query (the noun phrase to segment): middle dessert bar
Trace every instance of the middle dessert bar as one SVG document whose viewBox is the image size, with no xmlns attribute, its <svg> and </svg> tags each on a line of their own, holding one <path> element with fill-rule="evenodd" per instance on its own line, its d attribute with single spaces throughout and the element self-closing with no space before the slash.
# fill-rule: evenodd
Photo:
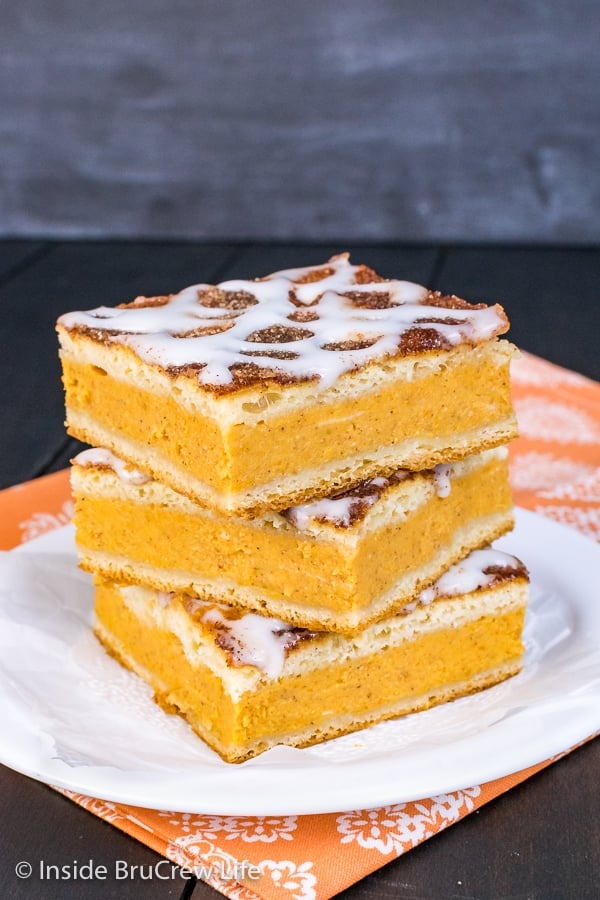
<svg viewBox="0 0 600 900">
<path fill-rule="evenodd" d="M 135 470 L 107 450 L 93 449 L 79 454 L 73 462 L 72 475 L 78 548 L 82 567 L 120 583 L 144 584 L 156 589 L 207 598 L 283 619 L 296 626 L 351 634 L 403 607 L 454 563 L 508 531 L 513 524 L 507 448 L 498 448 L 420 473 L 399 470 L 388 477 L 376 477 L 334 497 L 249 519 L 225 515 L 198 505 L 164 485 Z"/>
</svg>

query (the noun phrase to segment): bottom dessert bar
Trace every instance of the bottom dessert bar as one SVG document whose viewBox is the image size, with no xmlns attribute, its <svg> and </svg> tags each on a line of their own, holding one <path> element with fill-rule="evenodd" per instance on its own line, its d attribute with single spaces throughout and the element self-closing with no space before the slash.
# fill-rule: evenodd
<svg viewBox="0 0 600 900">
<path fill-rule="evenodd" d="M 281 743 L 301 748 L 397 716 L 424 709 L 486 688 L 518 672 L 522 665 L 522 632 L 528 596 L 528 577 L 525 567 L 516 558 L 492 549 L 476 551 L 452 568 L 401 613 L 372 625 L 351 639 L 331 632 L 314 632 L 228 606 L 182 595 L 168 594 L 135 585 L 121 585 L 98 579 L 96 586 L 96 634 L 112 655 L 148 682 L 164 711 L 181 713 L 200 737 L 228 762 L 241 762 Z"/>
</svg>

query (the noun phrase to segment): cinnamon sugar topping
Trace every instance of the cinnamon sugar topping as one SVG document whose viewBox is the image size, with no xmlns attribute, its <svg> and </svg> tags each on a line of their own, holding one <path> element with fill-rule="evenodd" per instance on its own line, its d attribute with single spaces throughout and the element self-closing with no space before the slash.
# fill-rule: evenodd
<svg viewBox="0 0 600 900">
<path fill-rule="evenodd" d="M 361 482 L 349 490 L 331 497 L 291 507 L 280 514 L 300 531 L 307 529 L 314 522 L 332 525 L 337 528 L 350 528 L 365 517 L 368 511 L 391 486 L 411 477 L 411 472 L 401 469 L 386 477 L 381 476 Z"/>
<path fill-rule="evenodd" d="M 524 565 L 518 558 L 489 546 L 488 548 L 471 552 L 464 560 L 452 566 L 430 587 L 421 592 L 419 602 L 426 604 L 438 597 L 450 597 L 470 593 L 477 590 L 488 588 L 507 579 L 517 577 L 528 578 L 528 572 Z"/>
<path fill-rule="evenodd" d="M 255 281 L 234 280 L 215 285 L 193 285 L 177 294 L 153 298 L 137 298 L 133 303 L 64 315 L 58 321 L 64 328 L 86 334 L 96 340 L 127 345 L 143 360 L 172 373 L 191 372 L 206 389 L 222 392 L 265 381 L 288 382 L 318 380 L 325 387 L 334 383 L 339 376 L 376 360 L 484 342 L 508 330 L 508 321 L 501 306 L 472 305 L 457 297 L 447 297 L 410 282 L 382 279 L 366 267 L 351 264 L 347 254 L 341 254 L 324 265 L 284 270 Z M 254 356 L 250 370 L 243 363 L 249 351 Z M 452 310 L 446 318 L 440 310 Z"/>
<path fill-rule="evenodd" d="M 149 476 L 132 466 L 128 465 L 125 461 L 109 450 L 105 448 L 89 448 L 78 453 L 71 461 L 73 464 L 85 467 L 93 467 L 112 470 L 119 479 L 125 483 L 136 485 L 142 485 L 152 480 Z"/>
<path fill-rule="evenodd" d="M 278 619 L 252 613 L 246 613 L 224 605 L 185 596 L 182 600 L 184 607 L 190 616 L 197 618 L 214 633 L 216 644 L 226 653 L 231 665 L 236 666 L 249 665 L 262 670 L 269 678 L 277 678 L 281 673 L 287 654 L 300 643 L 317 636 L 317 632 L 297 627 Z"/>
<path fill-rule="evenodd" d="M 364 518 L 369 510 L 385 494 L 388 489 L 408 479 L 420 474 L 431 479 L 437 496 L 441 499 L 448 497 L 451 491 L 451 477 L 453 473 L 451 465 L 439 464 L 431 470 L 415 473 L 405 469 L 399 469 L 387 476 L 380 476 L 360 482 L 351 489 L 327 498 L 294 506 L 282 511 L 280 515 L 301 531 L 309 528 L 313 522 L 332 525 L 336 528 L 351 528 Z"/>
</svg>

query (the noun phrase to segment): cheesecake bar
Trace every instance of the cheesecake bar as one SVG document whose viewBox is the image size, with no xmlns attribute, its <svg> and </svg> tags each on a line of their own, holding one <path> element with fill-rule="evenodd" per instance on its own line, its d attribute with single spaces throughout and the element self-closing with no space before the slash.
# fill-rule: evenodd
<svg viewBox="0 0 600 900">
<path fill-rule="evenodd" d="M 419 473 L 400 468 L 389 476 L 372 478 L 339 495 L 252 518 L 228 515 L 201 506 L 128 465 L 107 449 L 86 449 L 73 460 L 71 478 L 80 566 L 118 583 L 145 584 L 156 589 L 209 598 L 283 619 L 294 625 L 349 634 L 382 617 L 391 615 L 470 551 L 490 543 L 513 526 L 507 450 L 503 446 Z"/>
<path fill-rule="evenodd" d="M 344 253 L 321 265 L 280 271 L 261 279 L 194 285 L 172 295 L 138 298 L 119 307 L 64 314 L 58 321 L 68 433 L 90 444 L 108 448 L 128 462 L 198 504 L 248 517 L 273 509 L 281 510 L 344 490 L 372 477 L 392 475 L 399 467 L 419 471 L 502 444 L 517 435 L 509 390 L 509 365 L 515 347 L 498 337 L 510 327 L 501 306 L 474 305 L 405 281 L 383 279 L 364 265 L 353 265 Z"/>
<path fill-rule="evenodd" d="M 517 673 L 522 665 L 522 630 L 527 600 L 528 577 L 525 568 L 516 558 L 488 547 L 469 555 L 396 615 L 374 623 L 352 638 L 294 627 L 288 623 L 209 601 L 96 579 L 96 634 L 109 652 L 153 687 L 156 699 L 166 711 L 182 714 L 201 738 L 229 762 L 240 762 L 279 744 L 302 747 L 478 691 Z"/>
</svg>

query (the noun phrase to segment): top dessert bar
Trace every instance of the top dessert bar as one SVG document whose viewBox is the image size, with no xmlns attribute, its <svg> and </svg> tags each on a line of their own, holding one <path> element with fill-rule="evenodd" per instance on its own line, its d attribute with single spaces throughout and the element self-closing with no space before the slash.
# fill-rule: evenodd
<svg viewBox="0 0 600 900">
<path fill-rule="evenodd" d="M 202 505 L 246 516 L 320 498 L 376 475 L 392 474 L 398 467 L 421 470 L 501 444 L 517 435 L 509 391 L 509 365 L 515 347 L 497 337 L 510 327 L 502 307 L 470 303 L 409 282 L 383 279 L 365 265 L 353 265 L 345 253 L 323 264 L 277 272 L 260 279 L 194 285 L 172 295 L 136 298 L 134 302 L 64 315 L 58 321 L 69 433 L 84 441 L 109 448 L 131 464 Z"/>
</svg>

